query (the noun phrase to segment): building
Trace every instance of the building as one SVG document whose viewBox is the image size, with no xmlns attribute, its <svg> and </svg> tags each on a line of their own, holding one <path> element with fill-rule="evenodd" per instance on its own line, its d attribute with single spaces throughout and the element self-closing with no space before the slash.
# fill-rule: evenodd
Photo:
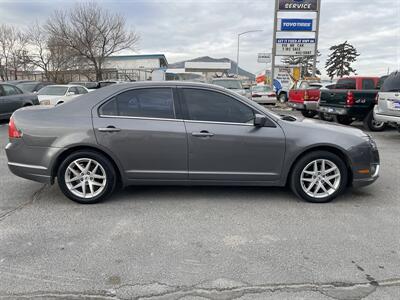
<svg viewBox="0 0 400 300">
<path fill-rule="evenodd" d="M 149 80 L 151 79 L 151 75 L 154 70 L 166 70 L 168 67 L 168 62 L 164 54 L 148 54 L 144 55 L 131 55 L 111 56 L 105 59 L 104 68 L 107 70 L 105 74 L 104 79 L 114 79 L 132 81 L 138 81 Z"/>
</svg>

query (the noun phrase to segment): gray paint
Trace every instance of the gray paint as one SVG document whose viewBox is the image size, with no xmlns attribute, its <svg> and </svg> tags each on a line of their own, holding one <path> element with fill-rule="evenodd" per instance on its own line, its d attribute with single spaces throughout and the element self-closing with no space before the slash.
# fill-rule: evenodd
<svg viewBox="0 0 400 300">
<path fill-rule="evenodd" d="M 347 127 L 303 120 L 292 122 L 283 120 L 277 115 L 249 100 L 223 88 L 204 84 L 165 82 L 144 82 L 109 86 L 76 98 L 62 105 L 51 108 L 37 107 L 25 108 L 14 113 L 15 124 L 23 133 L 23 139 L 14 139 L 6 148 L 10 168 L 16 175 L 41 182 L 52 182 L 57 159 L 60 155 L 76 147 L 92 147 L 107 154 L 116 164 L 124 185 L 136 184 L 247 185 L 281 186 L 285 185 L 293 163 L 305 152 L 320 147 L 328 147 L 341 153 L 353 174 L 354 184 L 365 185 L 376 180 L 366 175 L 357 175 L 356 170 L 369 167 L 371 163 L 379 163 L 379 154 L 372 149 L 368 136 L 360 130 Z M 113 118 L 99 116 L 98 107 L 113 96 L 127 89 L 161 87 L 188 87 L 214 90 L 228 95 L 250 106 L 257 112 L 265 115 L 269 120 L 268 127 L 256 127 L 250 124 L 238 124 L 215 122 L 203 122 L 180 119 L 130 118 L 121 117 Z M 213 137 L 196 137 L 191 133 L 206 130 L 213 133 Z M 120 128 L 121 132 L 102 132 L 98 130 L 110 125 Z"/>
</svg>

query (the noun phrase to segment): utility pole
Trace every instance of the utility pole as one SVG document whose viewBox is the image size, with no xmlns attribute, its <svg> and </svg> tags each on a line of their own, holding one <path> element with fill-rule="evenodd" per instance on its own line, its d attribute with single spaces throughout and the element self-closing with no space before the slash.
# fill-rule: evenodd
<svg viewBox="0 0 400 300">
<path fill-rule="evenodd" d="M 239 74 L 239 62 L 240 40 L 240 36 L 250 33 L 258 32 L 262 32 L 264 30 L 249 30 L 251 31 L 246 31 L 238 34 L 237 43 L 237 59 L 236 64 L 237 62 L 236 71 L 236 75 L 238 78 Z"/>
</svg>

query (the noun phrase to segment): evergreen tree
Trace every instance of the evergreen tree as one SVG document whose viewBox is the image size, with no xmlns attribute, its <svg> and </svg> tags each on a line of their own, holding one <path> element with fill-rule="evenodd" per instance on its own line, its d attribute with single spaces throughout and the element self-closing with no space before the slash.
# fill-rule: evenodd
<svg viewBox="0 0 400 300">
<path fill-rule="evenodd" d="M 328 58 L 325 67 L 328 75 L 332 80 L 336 76 L 341 78 L 349 75 L 352 73 L 356 74 L 356 70 L 352 68 L 351 64 L 355 62 L 360 55 L 357 51 L 355 47 L 346 41 L 344 43 L 337 45 L 331 47 L 330 49 L 331 53 Z"/>
<path fill-rule="evenodd" d="M 296 66 L 300 66 L 301 68 L 301 78 L 310 77 L 312 76 L 312 72 L 314 60 L 314 56 L 287 56 L 289 57 L 285 57 L 281 60 L 285 65 Z M 317 55 L 317 65 L 319 62 L 318 57 L 322 55 L 320 53 L 318 50 Z M 321 73 L 319 69 L 317 67 L 316 71 L 316 75 L 321 75 Z"/>
</svg>

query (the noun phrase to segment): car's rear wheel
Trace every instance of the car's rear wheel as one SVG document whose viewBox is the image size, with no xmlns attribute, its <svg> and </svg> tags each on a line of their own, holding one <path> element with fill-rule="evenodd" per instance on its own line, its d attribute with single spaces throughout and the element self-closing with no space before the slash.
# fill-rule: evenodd
<svg viewBox="0 0 400 300">
<path fill-rule="evenodd" d="M 316 111 L 308 110 L 302 110 L 301 113 L 304 117 L 309 118 L 314 118 L 317 114 L 317 112 Z"/>
<path fill-rule="evenodd" d="M 375 120 L 373 115 L 373 111 L 370 111 L 366 117 L 363 122 L 364 126 L 365 129 L 368 130 L 375 132 L 384 131 L 386 128 L 386 123 Z"/>
<path fill-rule="evenodd" d="M 291 176 L 291 188 L 296 195 L 308 202 L 317 203 L 324 203 L 332 201 L 334 199 L 344 191 L 347 185 L 348 175 L 345 162 L 339 156 L 327 151 L 316 151 L 304 155 L 296 164 L 293 169 Z"/>
<path fill-rule="evenodd" d="M 332 122 L 334 118 L 334 116 L 326 113 L 320 113 L 322 112 L 318 113 L 319 118 L 324 121 Z"/>
<path fill-rule="evenodd" d="M 59 168 L 57 174 L 57 179 L 61 190 L 67 197 L 76 202 L 83 204 L 93 204 L 102 201 L 112 194 L 116 185 L 116 173 L 113 165 L 105 156 L 94 151 L 85 150 L 74 152 L 64 159 Z"/>
</svg>

